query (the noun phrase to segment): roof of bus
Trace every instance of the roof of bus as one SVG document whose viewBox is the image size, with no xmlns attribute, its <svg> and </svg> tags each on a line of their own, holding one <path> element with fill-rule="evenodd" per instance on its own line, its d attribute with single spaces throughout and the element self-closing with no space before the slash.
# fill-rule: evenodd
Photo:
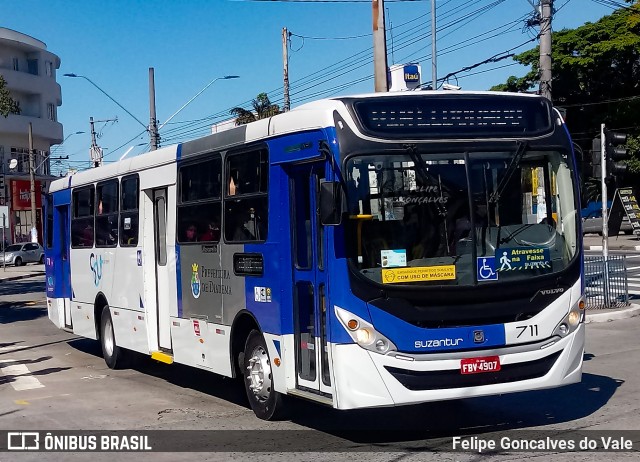
<svg viewBox="0 0 640 462">
<path fill-rule="evenodd" d="M 329 98 L 307 103 L 297 107 L 288 112 L 254 122 L 177 145 L 173 145 L 100 167 L 87 170 L 53 181 L 48 191 L 53 192 L 75 186 L 92 183 L 105 178 L 121 176 L 133 172 L 155 167 L 175 161 L 180 145 L 190 151 L 202 149 L 206 146 L 218 150 L 227 149 L 236 145 L 302 130 L 320 129 L 334 125 L 333 112 L 338 111 L 347 122 L 351 119 L 343 100 L 360 99 L 413 97 L 420 98 L 435 96 L 467 96 L 490 95 L 494 97 L 503 97 L 542 98 L 538 95 L 518 93 L 479 91 L 442 90 L 444 91 L 423 91 L 381 92 Z"/>
</svg>

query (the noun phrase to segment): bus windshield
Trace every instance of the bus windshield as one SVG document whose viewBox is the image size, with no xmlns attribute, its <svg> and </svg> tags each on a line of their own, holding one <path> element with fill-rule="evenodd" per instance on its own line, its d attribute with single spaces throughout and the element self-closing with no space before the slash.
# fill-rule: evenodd
<svg viewBox="0 0 640 462">
<path fill-rule="evenodd" d="M 383 284 L 452 285 L 499 284 L 506 281 L 516 281 L 563 271 L 578 252 L 576 199 L 574 195 L 574 178 L 569 153 L 550 150 L 532 150 L 520 143 L 515 149 L 501 151 L 418 154 L 414 151 L 406 154 L 385 154 L 351 157 L 346 161 L 347 177 L 346 193 L 348 206 L 347 233 L 349 256 L 353 267 L 372 281 Z"/>
</svg>

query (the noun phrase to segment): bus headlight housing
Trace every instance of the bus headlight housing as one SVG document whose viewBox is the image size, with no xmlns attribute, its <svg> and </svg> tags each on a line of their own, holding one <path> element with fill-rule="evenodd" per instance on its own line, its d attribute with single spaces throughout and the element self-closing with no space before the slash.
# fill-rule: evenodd
<svg viewBox="0 0 640 462">
<path fill-rule="evenodd" d="M 363 348 L 381 354 L 385 354 L 391 351 L 397 351 L 396 346 L 387 338 L 382 334 L 376 330 L 372 324 L 357 316 L 341 308 L 335 306 L 335 312 L 339 320 L 345 329 L 356 343 Z"/>
<path fill-rule="evenodd" d="M 577 303 L 572 306 L 568 313 L 557 326 L 554 330 L 553 335 L 564 337 L 575 331 L 580 324 L 584 322 L 585 318 L 585 303 L 583 298 L 580 298 Z"/>
</svg>

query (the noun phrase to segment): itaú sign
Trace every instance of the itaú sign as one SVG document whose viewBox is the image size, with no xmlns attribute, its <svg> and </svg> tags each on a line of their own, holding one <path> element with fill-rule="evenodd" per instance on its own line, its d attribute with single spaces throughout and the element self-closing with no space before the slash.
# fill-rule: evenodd
<svg viewBox="0 0 640 462">
<path fill-rule="evenodd" d="M 12 194 L 11 201 L 13 210 L 31 210 L 31 185 L 29 180 L 11 180 L 11 188 Z M 41 187 L 41 182 L 36 180 L 35 182 L 36 200 L 36 208 L 42 208 Z"/>
<path fill-rule="evenodd" d="M 404 66 L 404 78 L 405 82 L 419 82 L 420 80 L 420 74 L 417 65 L 408 65 Z"/>
</svg>

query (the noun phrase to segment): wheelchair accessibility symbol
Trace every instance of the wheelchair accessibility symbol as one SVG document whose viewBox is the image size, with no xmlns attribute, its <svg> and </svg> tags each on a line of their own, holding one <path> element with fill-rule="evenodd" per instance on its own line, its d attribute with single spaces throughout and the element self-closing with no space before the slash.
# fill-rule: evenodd
<svg viewBox="0 0 640 462">
<path fill-rule="evenodd" d="M 498 280 L 498 274 L 495 269 L 495 256 L 484 256 L 482 257 L 477 257 L 477 277 L 479 282 L 486 281 Z"/>
</svg>

